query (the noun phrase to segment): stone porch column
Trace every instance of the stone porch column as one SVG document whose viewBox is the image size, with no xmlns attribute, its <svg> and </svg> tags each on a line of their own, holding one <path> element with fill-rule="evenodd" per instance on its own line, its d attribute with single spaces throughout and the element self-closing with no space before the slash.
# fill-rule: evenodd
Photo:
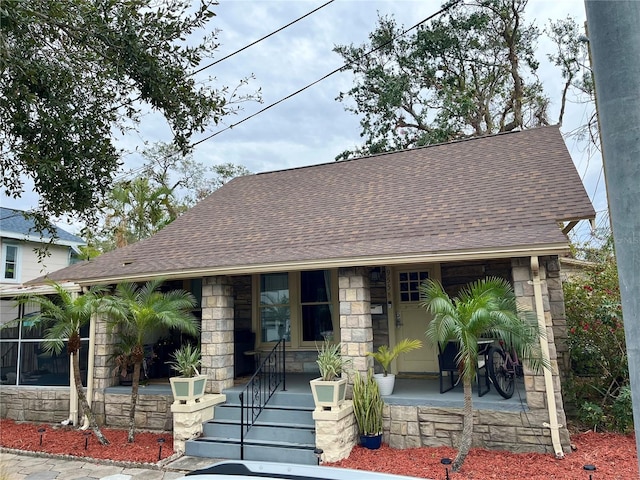
<svg viewBox="0 0 640 480">
<path fill-rule="evenodd" d="M 552 316 L 546 267 L 545 262 L 540 262 L 540 276 L 542 291 L 542 295 L 547 341 L 549 345 L 549 352 L 558 423 L 562 426 L 559 432 L 562 445 L 565 452 L 570 451 L 569 446 L 570 441 L 568 431 L 566 427 L 566 417 L 563 405 L 561 386 L 555 340 L 554 322 Z M 528 257 L 512 259 L 512 269 L 514 288 L 518 304 L 523 308 L 535 312 L 535 303 L 531 269 L 530 265 L 531 259 Z M 543 371 L 535 372 L 525 367 L 525 387 L 528 407 L 543 418 L 548 417 L 545 384 Z M 558 299 L 554 297 L 554 304 L 556 309 Z M 552 282 L 555 290 L 555 281 Z"/>
<path fill-rule="evenodd" d="M 339 268 L 339 279 L 340 323 L 340 337 L 343 344 L 343 354 L 352 359 L 352 369 L 365 374 L 373 364 L 373 359 L 365 354 L 373 350 L 373 331 L 371 314 L 368 269 L 363 267 L 355 267 L 351 268 Z"/>
<path fill-rule="evenodd" d="M 202 320 L 201 331 L 202 373 L 208 376 L 206 392 L 211 393 L 221 393 L 226 388 L 233 387 L 234 371 L 234 311 L 233 288 L 230 279 L 225 276 L 203 278 L 202 293 Z"/>
<path fill-rule="evenodd" d="M 106 424 L 106 409 L 110 407 L 105 406 L 105 389 L 117 383 L 114 371 L 115 366 L 111 358 L 117 338 L 117 333 L 108 334 L 107 329 L 107 324 L 106 317 L 102 316 L 96 316 L 94 320 L 96 322 L 95 335 L 94 365 L 93 380 L 93 391 L 92 395 L 91 408 L 96 417 L 96 421 L 100 425 Z M 79 407 L 79 416 L 81 411 Z"/>
</svg>

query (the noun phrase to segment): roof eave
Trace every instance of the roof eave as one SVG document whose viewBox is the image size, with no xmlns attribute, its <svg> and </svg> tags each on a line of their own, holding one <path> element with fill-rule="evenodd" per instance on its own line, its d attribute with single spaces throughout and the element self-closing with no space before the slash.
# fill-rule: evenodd
<svg viewBox="0 0 640 480">
<path fill-rule="evenodd" d="M 242 275 L 271 272 L 320 269 L 359 266 L 387 266 L 407 264 L 435 263 L 470 260 L 479 260 L 505 258 L 553 255 L 566 254 L 569 250 L 568 243 L 559 243 L 540 245 L 525 245 L 521 246 L 475 250 L 466 250 L 431 253 L 418 253 L 394 255 L 369 256 L 269 263 L 231 266 L 212 267 L 174 271 L 161 271 L 142 273 L 136 273 L 99 277 L 83 280 L 69 279 L 83 286 L 124 282 L 141 282 L 160 277 L 169 280 L 224 275 Z"/>
</svg>

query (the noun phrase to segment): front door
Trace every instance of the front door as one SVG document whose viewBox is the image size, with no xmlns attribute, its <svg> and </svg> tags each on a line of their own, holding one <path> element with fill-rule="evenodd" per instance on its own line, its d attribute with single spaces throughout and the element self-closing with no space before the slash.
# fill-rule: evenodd
<svg viewBox="0 0 640 480">
<path fill-rule="evenodd" d="M 431 317 L 420 304 L 419 284 L 433 276 L 433 269 L 405 269 L 399 268 L 394 271 L 395 281 L 395 315 L 395 334 L 396 342 L 405 338 L 422 340 L 423 348 L 402 354 L 398 357 L 397 366 L 399 373 L 421 373 L 438 371 L 437 354 L 436 349 L 426 341 L 425 332 Z"/>
</svg>

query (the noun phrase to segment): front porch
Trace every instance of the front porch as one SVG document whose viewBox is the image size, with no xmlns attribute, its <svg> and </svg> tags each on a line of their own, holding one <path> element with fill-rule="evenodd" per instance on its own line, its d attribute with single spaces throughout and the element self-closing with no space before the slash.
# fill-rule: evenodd
<svg viewBox="0 0 640 480">
<path fill-rule="evenodd" d="M 449 446 L 456 447 L 461 430 L 464 400 L 462 385 L 458 385 L 450 391 L 440 395 L 437 375 L 421 376 L 398 376 L 393 395 L 385 396 L 384 423 L 384 442 L 395 448 Z M 540 417 L 540 413 L 528 409 L 524 385 L 521 380 L 512 399 L 504 399 L 493 389 L 481 398 L 474 389 L 473 402 L 475 417 L 474 446 L 513 451 L 527 451 L 552 452 L 549 430 L 542 425 L 549 419 Z M 289 407 L 300 406 L 306 418 L 298 421 L 309 425 L 308 429 L 313 432 L 313 403 L 309 382 L 317 375 L 305 373 L 289 373 L 286 377 L 286 392 L 278 389 L 275 403 Z M 217 427 L 212 427 L 218 418 L 223 418 L 222 413 L 216 410 L 213 421 L 205 424 L 204 435 L 198 439 L 195 447 L 186 446 L 192 455 L 214 458 L 233 458 L 239 446 L 230 447 L 228 443 L 236 443 L 226 439 L 227 446 L 223 448 L 215 443 L 220 434 L 214 434 Z M 154 412 L 145 412 L 145 407 L 158 408 L 160 398 L 167 409 L 164 424 L 171 424 L 170 406 L 172 399 L 169 385 L 156 383 L 141 387 L 138 414 L 150 420 Z M 107 424 L 111 426 L 121 423 L 125 426 L 128 418 L 128 398 L 130 387 L 117 386 L 108 388 L 106 393 L 107 411 L 111 413 L 118 411 L 117 415 L 108 415 Z M 237 408 L 239 395 L 244 389 L 247 377 L 236 379 L 235 385 L 224 390 L 227 400 L 227 407 Z M 263 430 L 274 423 L 268 416 L 256 420 Z M 289 421 L 286 415 L 276 423 L 281 427 Z M 309 449 L 309 438 L 299 446 Z M 267 445 L 270 440 L 262 440 L 261 447 Z M 232 420 L 222 420 L 229 427 L 228 422 L 237 423 Z M 265 434 L 267 439 L 279 437 Z M 286 448 L 293 448 L 294 442 Z M 276 410 L 284 408 L 275 406 Z M 222 408 L 224 404 L 214 408 Z"/>
</svg>

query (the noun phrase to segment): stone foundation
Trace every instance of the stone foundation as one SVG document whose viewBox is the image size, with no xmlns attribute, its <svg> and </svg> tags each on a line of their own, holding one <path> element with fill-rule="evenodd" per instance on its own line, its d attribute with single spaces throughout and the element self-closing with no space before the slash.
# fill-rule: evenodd
<svg viewBox="0 0 640 480">
<path fill-rule="evenodd" d="M 69 387 L 12 387 L 3 385 L 0 389 L 0 417 L 20 421 L 25 421 L 49 423 L 58 423 L 68 419 L 69 415 Z"/>
<path fill-rule="evenodd" d="M 173 402 L 173 397 L 171 393 L 165 394 L 144 394 L 142 387 L 139 392 L 138 399 L 136 406 L 135 421 L 136 428 L 147 430 L 171 431 L 173 422 L 170 407 Z M 105 414 L 105 424 L 110 427 L 119 428 L 128 428 L 129 424 L 129 415 L 131 398 L 130 393 L 106 393 L 104 396 Z"/>
<path fill-rule="evenodd" d="M 383 441 L 393 448 L 401 449 L 421 447 L 434 447 L 445 446 L 457 448 L 462 430 L 463 416 L 463 408 L 437 408 L 433 407 L 385 405 L 384 412 L 384 436 Z M 514 452 L 528 452 L 553 453 L 550 430 L 542 425 L 549 420 L 544 411 L 521 411 L 515 412 L 484 410 L 474 410 L 474 427 L 473 446 L 494 450 L 504 450 Z M 569 436 L 566 428 L 560 428 L 560 437 L 565 453 L 570 452 Z"/>
</svg>

